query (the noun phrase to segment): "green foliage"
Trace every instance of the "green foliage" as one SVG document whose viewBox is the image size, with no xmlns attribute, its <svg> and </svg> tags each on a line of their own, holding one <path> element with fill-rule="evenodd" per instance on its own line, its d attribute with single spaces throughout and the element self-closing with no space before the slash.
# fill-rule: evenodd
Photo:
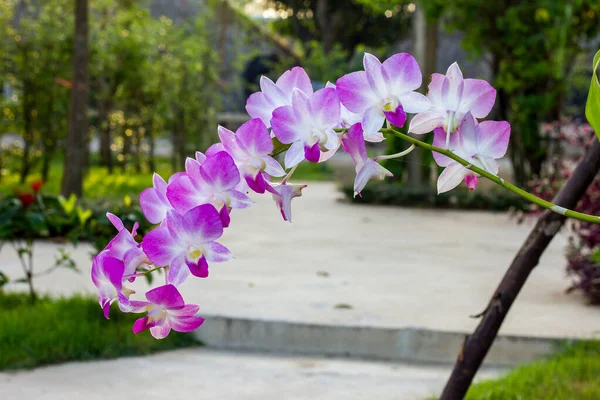
<svg viewBox="0 0 600 400">
<path fill-rule="evenodd" d="M 274 30 L 281 34 L 294 36 L 304 43 L 309 43 L 314 40 L 322 43 L 326 53 L 332 49 L 334 44 L 338 44 L 342 49 L 350 54 L 360 45 L 379 48 L 393 45 L 401 37 L 410 31 L 410 20 L 414 4 L 410 1 L 368 0 L 355 0 L 343 2 L 323 2 L 311 0 L 302 1 L 288 0 L 271 0 L 269 5 L 280 11 L 287 13 L 289 17 L 272 22 Z"/>
<path fill-rule="evenodd" d="M 192 335 L 173 332 L 164 340 L 157 340 L 151 337 L 148 331 L 135 335 L 131 331 L 133 322 L 141 315 L 120 313 L 116 307 L 112 311 L 110 320 L 105 319 L 96 300 L 83 297 L 77 297 L 58 299 L 42 298 L 32 307 L 21 294 L 14 293 L 4 293 L 0 291 L 0 366 L 0 370 L 23 368 L 31 368 L 43 365 L 74 361 L 115 358 L 124 356 L 141 355 L 177 348 L 199 345 Z"/>
<path fill-rule="evenodd" d="M 587 120 L 593 128 L 599 140 L 600 140 L 600 83 L 596 74 L 598 67 L 600 64 L 600 49 L 595 55 L 593 61 L 593 69 L 589 92 L 585 112 Z"/>
<path fill-rule="evenodd" d="M 467 400 L 518 400 L 522 399 L 535 400 L 563 400 L 567 399 L 590 400 L 597 400 L 600 396 L 600 381 L 598 377 L 600 373 L 600 343 L 595 341 L 577 343 L 568 347 L 557 355 L 546 360 L 537 361 L 517 368 L 503 378 L 478 383 L 471 387 L 466 397 Z"/>
</svg>

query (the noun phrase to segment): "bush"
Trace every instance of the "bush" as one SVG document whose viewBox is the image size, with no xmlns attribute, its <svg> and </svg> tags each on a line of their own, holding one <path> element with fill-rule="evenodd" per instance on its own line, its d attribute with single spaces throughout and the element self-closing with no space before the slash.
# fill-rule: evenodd
<svg viewBox="0 0 600 400">
<path fill-rule="evenodd" d="M 393 183 L 384 182 L 371 184 L 361 191 L 362 197 L 354 197 L 354 192 L 352 186 L 343 187 L 343 192 L 352 202 L 362 204 L 373 204 L 396 205 L 406 207 L 481 210 L 496 211 L 517 210 L 521 211 L 526 209 L 528 202 L 517 196 L 502 190 L 493 189 L 487 192 L 481 191 L 470 191 L 465 188 L 458 188 L 452 191 L 438 195 L 435 188 L 427 187 L 416 187 Z"/>
<path fill-rule="evenodd" d="M 576 220 L 570 220 L 568 226 L 570 230 L 569 244 L 566 255 L 567 261 L 567 273 L 572 279 L 572 284 L 567 291 L 581 291 L 591 304 L 600 304 L 600 225 Z M 553 198 L 566 179 L 570 177 L 574 166 L 583 156 L 582 152 L 573 160 L 569 160 L 559 152 L 545 175 L 530 182 L 533 193 L 547 200 Z M 569 145 L 571 149 L 579 150 L 588 148 L 592 141 L 597 140 L 594 132 L 588 124 L 577 124 L 570 121 L 563 121 L 544 125 L 544 129 L 554 138 Z M 600 215 L 600 176 L 598 174 L 578 204 L 575 210 L 592 215 Z M 535 214 L 540 212 L 539 208 L 533 207 L 527 212 Z"/>
<path fill-rule="evenodd" d="M 192 346 L 201 344 L 191 335 L 173 332 L 163 340 L 155 340 L 148 332 L 132 335 L 132 323 L 141 315 L 112 312 L 110 322 L 104 318 L 97 301 L 91 298 L 77 297 L 59 299 L 41 298 L 32 306 L 27 298 L 17 293 L 4 293 L 0 292 L 0 370 L 34 367 L 70 361 L 114 358 L 124 356 L 148 354 L 153 352 Z"/>
</svg>

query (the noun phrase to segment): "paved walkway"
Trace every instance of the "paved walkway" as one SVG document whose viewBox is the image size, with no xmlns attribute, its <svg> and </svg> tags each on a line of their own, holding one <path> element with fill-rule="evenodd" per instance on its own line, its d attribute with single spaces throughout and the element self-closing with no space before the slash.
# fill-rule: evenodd
<svg viewBox="0 0 600 400">
<path fill-rule="evenodd" d="M 270 198 L 262 197 L 251 209 L 233 212 L 232 224 L 221 241 L 234 253 L 236 259 L 228 263 L 211 265 L 210 279 L 192 279 L 182 286 L 187 302 L 198 303 L 205 314 L 269 320 L 376 327 L 414 327 L 470 333 L 477 322 L 468 316 L 481 311 L 530 229 L 532 224 L 518 225 L 505 214 L 405 209 L 394 207 L 361 206 L 338 202 L 341 195 L 331 183 L 311 183 L 302 197 L 293 201 L 293 224 L 283 222 Z M 502 333 L 530 336 L 590 337 L 600 332 L 600 309 L 584 305 L 580 296 L 564 294 L 569 282 L 564 275 L 566 238 L 563 234 L 553 242 L 529 280 L 502 328 Z M 89 247 L 80 246 L 75 255 L 83 271 L 81 275 L 61 271 L 39 279 L 36 283 L 41 290 L 52 294 L 93 293 L 94 288 L 89 278 Z M 9 247 L 0 252 L 0 265 L 13 277 L 19 272 L 19 263 Z M 52 258 L 55 245 L 39 243 L 35 256 L 40 268 L 43 261 Z"/>
<path fill-rule="evenodd" d="M 0 391 L 2 400 L 64 400 L 77 399 L 94 400 L 117 399 L 140 400 L 188 399 L 276 400 L 345 400 L 349 399 L 416 400 L 439 394 L 449 373 L 449 367 L 425 366 L 316 358 L 268 356 L 258 354 L 219 352 L 201 348 L 175 351 L 144 357 L 125 358 L 109 361 L 74 363 L 15 373 L 0 373 Z M 498 369 L 480 372 L 481 379 L 498 375 Z"/>
</svg>

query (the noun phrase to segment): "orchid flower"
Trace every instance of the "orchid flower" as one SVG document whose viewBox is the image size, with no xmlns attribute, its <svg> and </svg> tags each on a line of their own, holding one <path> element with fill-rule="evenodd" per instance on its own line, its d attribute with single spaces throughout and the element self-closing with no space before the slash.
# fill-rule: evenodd
<svg viewBox="0 0 600 400">
<path fill-rule="evenodd" d="M 360 194 L 369 180 L 374 179 L 382 180 L 386 177 L 390 177 L 394 176 L 391 172 L 376 162 L 377 158 L 372 159 L 367 156 L 366 148 L 361 124 L 357 123 L 351 127 L 346 135 L 342 139 L 343 150 L 350 154 L 355 164 L 356 174 L 354 185 L 354 190 L 355 196 Z"/>
<path fill-rule="evenodd" d="M 186 173 L 173 180 L 167 187 L 167 198 L 175 210 L 182 214 L 201 204 L 211 204 L 218 208 L 225 207 L 243 209 L 253 204 L 252 200 L 245 194 L 235 189 L 240 181 L 240 174 L 231 155 L 224 151 L 220 151 L 213 154 L 207 155 L 202 164 L 196 160 L 190 158 L 186 159 Z"/>
<path fill-rule="evenodd" d="M 135 239 L 139 225 L 136 221 L 130 233 L 124 226 L 122 220 L 113 214 L 107 213 L 107 217 L 109 220 L 118 231 L 117 235 L 112 239 L 104 249 L 110 257 L 114 257 L 124 263 L 125 268 L 124 273 L 130 281 L 135 280 L 135 272 L 138 266 L 150 263 L 140 244 Z"/>
<path fill-rule="evenodd" d="M 464 79 L 461 71 L 457 63 L 453 63 L 448 69 L 446 75 L 434 73 L 431 79 L 427 96 L 430 100 L 433 107 L 416 115 L 410 122 L 409 132 L 416 134 L 428 133 L 441 126 L 448 136 L 455 131 L 458 125 L 469 111 L 474 118 L 484 118 L 490 113 L 495 101 L 496 91 L 487 81 L 476 79 Z"/>
<path fill-rule="evenodd" d="M 235 133 L 219 125 L 218 130 L 219 137 L 226 152 L 231 155 L 236 165 L 249 188 L 258 193 L 264 193 L 271 176 L 279 177 L 285 175 L 285 172 L 279 163 L 272 157 L 268 155 L 273 152 L 274 146 L 268 130 L 264 123 L 260 119 L 256 118 L 243 124 Z"/>
<path fill-rule="evenodd" d="M 486 121 L 480 123 L 468 112 L 455 132 L 450 138 L 450 150 L 455 154 L 474 165 L 493 174 L 498 174 L 498 164 L 496 160 L 504 156 L 507 150 L 510 134 L 510 126 L 508 122 Z M 436 152 L 432 152 L 434 159 L 438 165 L 445 168 L 439 177 L 437 183 L 438 193 L 446 192 L 456 187 L 464 180 L 468 188 L 472 190 L 477 186 L 478 175 L 452 159 Z M 433 146 L 442 147 L 446 140 L 446 133 L 443 128 L 437 128 L 434 132 Z"/>
<path fill-rule="evenodd" d="M 122 283 L 125 271 L 125 266 L 123 261 L 111 256 L 108 250 L 104 250 L 93 258 L 91 273 L 92 281 L 99 291 L 98 298 L 99 304 L 103 311 L 105 318 L 109 319 L 110 306 L 117 299 L 120 310 L 126 312 L 131 311 L 131 305 L 128 297 L 135 291 L 124 287 Z"/>
<path fill-rule="evenodd" d="M 251 95 L 247 100 L 246 109 L 249 115 L 253 118 L 260 118 L 268 129 L 271 127 L 272 112 L 279 107 L 292 104 L 292 92 L 297 88 L 307 95 L 311 95 L 313 91 L 312 85 L 310 79 L 302 67 L 295 67 L 282 74 L 275 84 L 269 78 L 262 76 L 260 80 L 260 84 L 261 92 L 257 92 Z"/>
<path fill-rule="evenodd" d="M 270 185 L 267 189 L 272 195 L 272 197 L 280 211 L 284 221 L 288 221 L 291 222 L 291 202 L 293 198 L 302 196 L 302 189 L 306 188 L 307 184 L 288 184 L 285 180 L 278 184 Z"/>
<path fill-rule="evenodd" d="M 230 259 L 231 255 L 228 249 L 214 241 L 223 235 L 223 224 L 219 213 L 212 204 L 204 204 L 191 209 L 183 215 L 171 210 L 167 215 L 165 224 L 149 232 L 145 237 L 142 243 L 143 249 L 153 263 L 159 266 L 169 266 L 167 282 L 177 286 L 186 280 L 190 273 L 195 276 L 204 278 L 208 276 L 208 262 L 222 262 Z"/>
<path fill-rule="evenodd" d="M 154 172 L 153 179 L 153 187 L 148 188 L 141 192 L 139 201 L 143 214 L 150 223 L 157 224 L 163 221 L 168 211 L 172 209 L 171 205 L 167 198 L 167 184 L 161 176 Z"/>
<path fill-rule="evenodd" d="M 349 111 L 362 115 L 362 124 L 365 137 L 376 135 L 386 119 L 392 124 L 399 127 L 403 126 L 406 120 L 406 113 L 414 113 L 426 111 L 431 107 L 430 99 L 414 91 L 421 86 L 422 78 L 420 69 L 415 59 L 407 53 L 393 55 L 382 63 L 373 54 L 365 53 L 363 61 L 364 71 L 353 72 L 338 79 L 336 83 L 337 92 L 341 102 Z"/>
<path fill-rule="evenodd" d="M 324 88 L 317 91 L 310 96 L 298 89 L 294 89 L 292 96 L 292 105 L 280 107 L 274 110 L 271 122 L 274 136 L 285 144 L 291 144 L 285 155 L 285 168 L 292 168 L 305 159 L 312 162 L 324 161 L 323 154 L 327 154 L 326 158 L 334 153 L 340 145 L 340 141 L 334 129 L 339 123 L 340 117 L 340 104 L 335 88 Z"/>
<path fill-rule="evenodd" d="M 169 284 L 149 290 L 146 294 L 147 301 L 132 301 L 132 312 L 138 313 L 147 312 L 147 316 L 136 320 L 133 326 L 133 332 L 137 334 L 147 329 L 149 329 L 152 336 L 157 339 L 163 339 L 170 333 L 171 329 L 178 332 L 190 332 L 198 328 L 204 321 L 204 319 L 196 316 L 199 310 L 199 306 L 195 305 L 185 304 L 181 295 L 175 286 Z"/>
</svg>

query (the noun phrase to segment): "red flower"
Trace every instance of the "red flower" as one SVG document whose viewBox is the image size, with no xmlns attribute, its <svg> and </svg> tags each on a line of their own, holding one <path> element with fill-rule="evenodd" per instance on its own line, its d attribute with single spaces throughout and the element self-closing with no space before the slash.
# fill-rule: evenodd
<svg viewBox="0 0 600 400">
<path fill-rule="evenodd" d="M 33 194 L 29 193 L 21 193 L 23 194 L 18 194 L 18 196 L 24 208 L 26 208 L 32 204 L 34 203 L 35 199 Z"/>
<path fill-rule="evenodd" d="M 39 179 L 41 180 L 37 180 L 31 183 L 30 186 L 34 191 L 36 194 L 40 191 L 44 184 L 43 180 Z"/>
</svg>

